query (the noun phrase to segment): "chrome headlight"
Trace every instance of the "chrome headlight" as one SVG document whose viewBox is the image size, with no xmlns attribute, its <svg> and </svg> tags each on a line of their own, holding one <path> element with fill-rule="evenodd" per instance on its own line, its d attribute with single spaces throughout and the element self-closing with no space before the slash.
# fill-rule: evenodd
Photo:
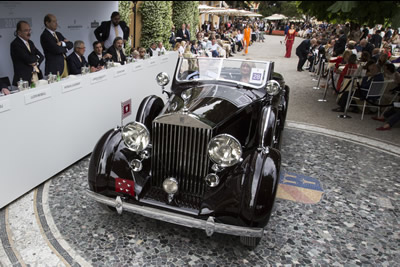
<svg viewBox="0 0 400 267">
<path fill-rule="evenodd" d="M 240 161 L 242 154 L 242 149 L 240 144 L 238 140 L 232 136 L 227 134 L 222 134 L 215 137 L 209 142 L 208 146 L 208 150 L 209 156 L 213 162 L 215 162 L 219 166 L 224 167 L 229 167 L 234 165 Z"/>
<path fill-rule="evenodd" d="M 268 81 L 268 82 L 266 86 L 266 90 L 269 95 L 273 95 L 273 96 L 278 94 L 280 92 L 281 88 L 280 84 L 276 81 L 275 80 L 272 80 Z"/>
<path fill-rule="evenodd" d="M 123 127 L 122 132 L 122 137 L 125 144 L 130 150 L 137 152 L 143 151 L 148 146 L 150 139 L 150 134 L 146 126 L 141 123 L 137 122 L 132 122 Z"/>
<path fill-rule="evenodd" d="M 169 83 L 170 79 L 169 75 L 165 72 L 163 72 L 159 73 L 156 77 L 156 81 L 159 86 L 165 86 Z"/>
</svg>

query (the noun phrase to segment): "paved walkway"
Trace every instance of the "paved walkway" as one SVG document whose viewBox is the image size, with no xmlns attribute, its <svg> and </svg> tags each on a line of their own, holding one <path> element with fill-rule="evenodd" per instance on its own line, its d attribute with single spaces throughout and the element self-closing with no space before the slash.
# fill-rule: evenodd
<svg viewBox="0 0 400 267">
<path fill-rule="evenodd" d="M 364 121 L 359 120 L 360 115 L 353 115 L 352 119 L 345 120 L 337 118 L 337 114 L 330 111 L 334 106 L 334 95 L 328 94 L 328 103 L 317 102 L 324 92 L 311 89 L 315 85 L 308 72 L 296 72 L 297 57 L 283 58 L 285 47 L 279 43 L 284 37 L 266 36 L 266 43 L 257 43 L 250 47 L 248 56 L 255 59 L 275 61 L 275 71 L 282 73 L 291 89 L 287 126 L 283 135 L 281 179 L 278 191 L 276 212 L 272 216 L 259 246 L 253 250 L 242 247 L 237 237 L 219 234 L 208 238 L 203 231 L 160 222 L 129 213 L 118 214 L 106 212 L 86 196 L 89 157 L 85 158 L 25 195 L 0 211 L 0 266 L 265 266 L 269 265 L 330 266 L 355 266 L 360 265 L 383 266 L 398 266 L 400 262 L 400 228 L 399 224 L 400 182 L 398 174 L 400 170 L 399 125 L 389 132 L 378 132 L 374 129 L 380 125 L 367 115 Z M 293 48 L 302 40 L 297 38 Z M 236 58 L 244 57 L 237 54 Z"/>
</svg>

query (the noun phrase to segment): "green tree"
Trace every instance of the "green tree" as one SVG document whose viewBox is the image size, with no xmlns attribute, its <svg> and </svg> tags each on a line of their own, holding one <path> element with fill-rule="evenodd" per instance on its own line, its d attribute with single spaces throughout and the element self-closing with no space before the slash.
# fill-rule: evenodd
<svg viewBox="0 0 400 267">
<path fill-rule="evenodd" d="M 198 1 L 173 1 L 172 9 L 173 9 L 172 21 L 176 28 L 176 29 L 180 29 L 183 23 L 188 24 L 190 24 L 190 31 L 191 39 L 195 39 L 196 27 L 198 26 L 199 20 Z"/>
<path fill-rule="evenodd" d="M 354 23 L 361 24 L 365 24 L 371 27 L 377 24 L 381 24 L 385 26 L 390 25 L 394 27 L 400 27 L 400 1 L 299 1 L 298 7 L 306 14 L 316 17 L 318 20 L 325 21 L 332 23 L 343 23 L 348 21 Z"/>
<path fill-rule="evenodd" d="M 269 16 L 273 14 L 282 14 L 290 18 L 301 18 L 301 14 L 298 9 L 295 1 L 261 1 L 259 7 L 258 12 L 261 14 L 265 17 Z"/>
<path fill-rule="evenodd" d="M 141 45 L 143 47 L 150 47 L 151 43 L 156 42 L 162 41 L 166 49 L 170 49 L 169 38 L 172 25 L 172 11 L 171 7 L 172 3 L 171 1 L 143 1 L 139 9 L 140 14 L 141 12 L 142 22 Z"/>
<path fill-rule="evenodd" d="M 132 10 L 130 8 L 131 1 L 119 1 L 118 4 L 118 12 L 120 13 L 120 17 L 122 21 L 126 22 L 127 25 L 130 25 L 130 15 L 132 12 Z M 131 50 L 131 36 L 129 36 L 129 39 L 125 46 L 125 54 L 130 54 Z"/>
</svg>

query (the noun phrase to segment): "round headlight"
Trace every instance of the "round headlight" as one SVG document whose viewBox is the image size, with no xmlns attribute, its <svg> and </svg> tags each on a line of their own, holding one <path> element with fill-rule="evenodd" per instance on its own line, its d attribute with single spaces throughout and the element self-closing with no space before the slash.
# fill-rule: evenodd
<svg viewBox="0 0 400 267">
<path fill-rule="evenodd" d="M 156 77 L 157 84 L 160 86 L 165 86 L 169 83 L 170 79 L 169 75 L 165 72 L 160 72 L 162 73 L 159 73 Z"/>
<path fill-rule="evenodd" d="M 178 190 L 178 183 L 176 179 L 172 177 L 165 179 L 163 183 L 163 188 L 166 193 L 171 194 L 175 194 Z"/>
<path fill-rule="evenodd" d="M 279 83 L 278 82 L 274 80 L 270 80 L 270 82 L 269 80 L 266 86 L 266 90 L 269 95 L 276 95 L 280 92 L 281 88 Z"/>
<path fill-rule="evenodd" d="M 150 139 L 150 135 L 148 130 L 142 123 L 136 122 L 132 122 L 128 124 L 122 129 L 122 137 L 125 144 L 130 150 L 137 152 L 139 152 L 143 150 L 148 146 Z"/>
<path fill-rule="evenodd" d="M 227 134 L 222 134 L 215 137 L 209 142 L 208 146 L 208 150 L 209 156 L 213 162 L 217 164 L 222 167 L 229 167 L 234 165 L 239 162 L 242 155 L 242 149 L 240 144 L 238 140 L 232 136 Z"/>
</svg>

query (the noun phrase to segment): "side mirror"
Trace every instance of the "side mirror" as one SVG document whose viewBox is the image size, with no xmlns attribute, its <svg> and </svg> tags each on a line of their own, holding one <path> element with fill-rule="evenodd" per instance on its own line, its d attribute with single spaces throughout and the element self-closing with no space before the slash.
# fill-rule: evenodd
<svg viewBox="0 0 400 267">
<path fill-rule="evenodd" d="M 170 79 L 169 75 L 165 72 L 160 72 L 156 77 L 156 81 L 158 85 L 162 87 L 162 93 L 166 93 L 168 95 L 168 99 L 171 95 L 171 93 L 164 90 L 164 87 L 169 83 Z"/>
</svg>

